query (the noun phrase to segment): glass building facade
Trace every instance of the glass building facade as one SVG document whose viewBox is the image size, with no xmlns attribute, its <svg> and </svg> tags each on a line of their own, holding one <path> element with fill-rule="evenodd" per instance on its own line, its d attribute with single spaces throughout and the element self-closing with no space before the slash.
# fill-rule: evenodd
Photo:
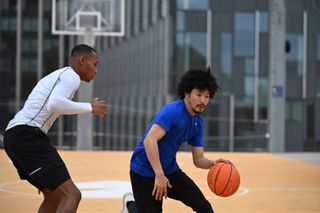
<svg viewBox="0 0 320 213">
<path fill-rule="evenodd" d="M 0 113 L 0 132 L 3 133 L 9 121 L 13 117 L 17 110 L 21 108 L 33 88 L 39 79 L 61 66 L 68 64 L 68 60 L 65 56 L 65 52 L 69 52 L 67 45 L 68 41 L 62 36 L 51 35 L 51 0 L 42 0 L 38 1 L 28 0 L 0 0 L 0 77 Z M 58 131 L 58 125 L 55 125 L 50 134 L 56 146 Z M 61 120 L 59 125 L 63 125 Z M 62 130 L 59 135 L 63 135 Z"/>
<path fill-rule="evenodd" d="M 221 89 L 211 102 L 203 116 L 205 123 L 204 141 L 206 150 L 219 151 L 270 151 L 270 56 L 270 0 L 223 0 L 125 0 L 125 37 L 96 37 L 96 46 L 100 60 L 98 76 L 94 83 L 94 95 L 108 100 L 110 107 L 109 115 L 103 118 L 94 118 L 93 149 L 132 150 L 138 142 L 147 126 L 155 114 L 164 104 L 177 98 L 175 90 L 178 80 L 185 71 L 192 68 L 203 68 L 210 65 L 219 82 Z M 316 0 L 286 0 L 285 5 L 285 42 L 283 46 L 285 57 L 285 85 L 283 89 L 285 96 L 285 140 L 278 143 L 284 143 L 284 151 L 319 151 L 320 143 L 320 2 Z M 76 37 L 51 36 L 50 29 L 51 5 L 48 0 L 43 0 L 43 13 L 41 34 L 38 26 L 40 18 L 37 11 L 39 1 L 22 1 L 21 54 L 21 105 L 39 77 L 39 71 L 43 75 L 66 63 L 68 57 L 64 56 L 77 41 Z M 0 4 L 1 30 L 1 56 L 0 60 L 1 88 L 1 132 L 14 113 L 17 105 L 16 65 L 17 57 L 17 1 L 2 0 Z M 76 116 L 64 116 L 54 127 L 50 135 L 58 147 L 76 149 Z M 42 62 L 39 70 L 39 58 Z M 187 146 L 181 149 L 188 150 Z"/>
</svg>

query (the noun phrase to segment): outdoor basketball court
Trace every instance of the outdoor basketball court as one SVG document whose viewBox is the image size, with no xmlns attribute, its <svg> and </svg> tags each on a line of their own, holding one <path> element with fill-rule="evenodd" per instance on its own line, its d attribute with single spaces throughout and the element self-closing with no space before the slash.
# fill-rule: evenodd
<svg viewBox="0 0 320 213">
<path fill-rule="evenodd" d="M 241 183 L 239 191 L 233 196 L 226 198 L 217 197 L 208 188 L 206 181 L 207 170 L 196 169 L 192 164 L 191 153 L 183 152 L 178 155 L 178 161 L 183 170 L 192 177 L 212 204 L 216 213 L 271 213 L 320 213 L 320 164 L 312 163 L 306 161 L 289 159 L 290 158 L 264 153 L 228 153 L 214 152 L 206 153 L 206 156 L 213 159 L 222 158 L 230 159 L 237 167 L 241 176 Z M 131 152 L 109 151 L 59 151 L 66 163 L 73 179 L 81 190 L 83 198 L 78 209 L 78 213 L 119 213 L 122 205 L 121 195 L 130 190 L 129 173 L 129 163 Z M 38 195 L 36 189 L 18 178 L 15 169 L 5 154 L 3 149 L 0 149 L 0 213 L 27 213 L 36 212 L 42 200 L 42 195 Z M 168 199 L 164 201 L 164 212 L 175 213 L 184 213 L 193 211 L 179 202 Z"/>
</svg>

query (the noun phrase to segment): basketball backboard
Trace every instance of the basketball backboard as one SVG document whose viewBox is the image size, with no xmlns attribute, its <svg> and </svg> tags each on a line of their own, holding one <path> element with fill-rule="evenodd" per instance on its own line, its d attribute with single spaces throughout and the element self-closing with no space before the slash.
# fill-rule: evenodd
<svg viewBox="0 0 320 213">
<path fill-rule="evenodd" d="M 95 36 L 124 36 L 124 16 L 125 0 L 52 0 L 52 34 L 69 35 L 85 35 L 88 30 Z"/>
</svg>

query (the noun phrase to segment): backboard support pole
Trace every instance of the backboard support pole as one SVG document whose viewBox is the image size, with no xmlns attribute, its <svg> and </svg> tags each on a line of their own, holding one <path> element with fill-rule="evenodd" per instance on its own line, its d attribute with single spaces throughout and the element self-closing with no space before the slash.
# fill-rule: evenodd
<svg viewBox="0 0 320 213">
<path fill-rule="evenodd" d="M 82 114 L 77 116 L 78 121 L 77 124 L 77 150 L 92 150 L 93 146 L 93 116 L 90 114 Z M 78 100 L 88 102 L 86 101 L 92 100 L 93 88 L 93 84 L 92 82 L 88 83 L 82 81 L 79 89 L 78 92 Z M 87 29 L 85 35 L 83 36 L 78 36 L 78 43 L 83 43 L 93 47 L 95 46 L 95 37 L 90 29 Z"/>
<path fill-rule="evenodd" d="M 269 2 L 270 14 L 269 12 L 270 32 L 269 40 L 270 46 L 269 70 L 270 68 L 269 77 L 270 81 L 269 92 L 269 106 L 268 110 L 269 122 L 269 133 L 270 135 L 268 147 L 270 152 L 281 152 L 285 151 L 285 110 L 286 90 L 285 92 L 286 84 L 286 67 L 285 44 L 286 30 L 285 26 L 286 20 L 285 0 L 270 0 Z"/>
<path fill-rule="evenodd" d="M 52 24 L 51 33 L 57 35 L 76 35 L 77 43 L 83 43 L 93 47 L 95 46 L 95 36 L 124 36 L 125 13 L 124 15 L 125 7 L 125 0 L 101 0 L 97 1 L 87 0 L 52 0 Z M 89 150 L 93 149 L 93 126 L 94 118 L 90 113 L 77 116 L 77 140 L 76 149 L 83 150 Z M 93 97 L 93 83 L 86 83 L 82 82 L 78 91 L 78 101 L 85 102 L 91 101 Z M 62 144 L 61 137 L 60 135 L 60 144 Z M 19 97 L 19 94 L 15 96 Z"/>
</svg>

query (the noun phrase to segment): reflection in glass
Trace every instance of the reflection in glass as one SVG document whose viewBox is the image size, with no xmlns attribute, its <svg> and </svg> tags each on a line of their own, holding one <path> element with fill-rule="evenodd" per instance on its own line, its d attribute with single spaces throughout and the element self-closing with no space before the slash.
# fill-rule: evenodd
<svg viewBox="0 0 320 213">
<path fill-rule="evenodd" d="M 248 75 L 248 74 L 250 75 L 254 75 L 254 59 L 252 58 L 248 58 L 246 59 L 245 60 L 245 74 Z"/>
<path fill-rule="evenodd" d="M 268 13 L 266 12 L 260 12 L 260 32 L 266 33 L 267 31 L 268 33 Z"/>
<path fill-rule="evenodd" d="M 184 25 L 185 27 L 185 21 L 184 12 L 180 11 L 178 11 L 177 14 L 177 20 L 176 27 L 177 25 L 177 30 L 183 30 L 185 29 Z"/>
<path fill-rule="evenodd" d="M 177 0 L 177 5 L 178 9 L 190 10 L 191 9 L 197 10 L 206 9 L 208 8 L 208 0 Z"/>
<path fill-rule="evenodd" d="M 316 52 L 317 56 L 317 58 L 316 56 L 317 60 L 320 60 L 320 35 L 317 35 L 317 54 Z"/>
<path fill-rule="evenodd" d="M 198 32 L 196 33 L 187 32 L 183 33 L 177 33 L 176 36 L 176 43 L 180 57 L 178 57 L 178 62 L 177 62 L 183 70 L 199 67 L 205 67 L 206 65 L 206 53 L 207 49 L 206 42 L 206 33 Z"/>
<path fill-rule="evenodd" d="M 316 82 L 317 87 L 316 90 L 317 90 L 316 93 L 316 97 L 320 98 L 320 79 L 317 79 Z"/>
<path fill-rule="evenodd" d="M 259 80 L 259 106 L 264 107 L 268 107 L 268 102 L 269 96 L 268 98 L 269 92 L 269 81 L 267 77 L 260 77 Z"/>
<path fill-rule="evenodd" d="M 286 54 L 287 64 L 287 72 L 290 73 L 300 75 L 302 75 L 302 70 L 303 50 L 303 36 L 299 34 L 289 34 L 287 35 L 287 39 L 290 43 L 291 47 L 290 53 Z"/>
<path fill-rule="evenodd" d="M 318 72 L 316 74 L 316 96 L 319 97 L 320 97 L 320 70 L 319 72 L 320 68 L 320 34 L 318 34 L 317 37 L 317 43 L 316 58 L 318 62 L 317 61 L 318 67 L 315 69 L 318 69 Z"/>
<path fill-rule="evenodd" d="M 253 56 L 254 54 L 254 23 L 255 19 L 254 17 L 254 13 L 235 13 L 234 19 L 235 27 L 234 31 L 235 39 L 235 55 L 240 56 Z"/>
<path fill-rule="evenodd" d="M 303 118 L 302 116 L 303 114 L 303 106 L 301 101 L 288 101 L 286 104 L 286 120 L 288 120 L 302 122 Z"/>
<path fill-rule="evenodd" d="M 226 74 L 226 75 L 230 76 L 232 72 L 232 34 L 230 33 L 222 33 L 221 36 L 221 59 L 222 73 Z"/>
<path fill-rule="evenodd" d="M 189 39 L 188 39 L 190 43 L 189 44 L 190 47 L 199 54 L 200 54 L 204 57 L 206 57 L 207 46 L 206 45 L 206 39 L 207 35 L 206 33 L 198 32 L 194 32 L 192 33 L 188 33 L 186 34 L 187 38 L 189 35 Z"/>
<path fill-rule="evenodd" d="M 247 97 L 251 97 L 249 98 L 253 97 L 254 93 L 254 77 L 252 76 L 246 76 L 245 79 L 245 86 L 244 84 L 245 92 L 245 96 Z"/>
</svg>

